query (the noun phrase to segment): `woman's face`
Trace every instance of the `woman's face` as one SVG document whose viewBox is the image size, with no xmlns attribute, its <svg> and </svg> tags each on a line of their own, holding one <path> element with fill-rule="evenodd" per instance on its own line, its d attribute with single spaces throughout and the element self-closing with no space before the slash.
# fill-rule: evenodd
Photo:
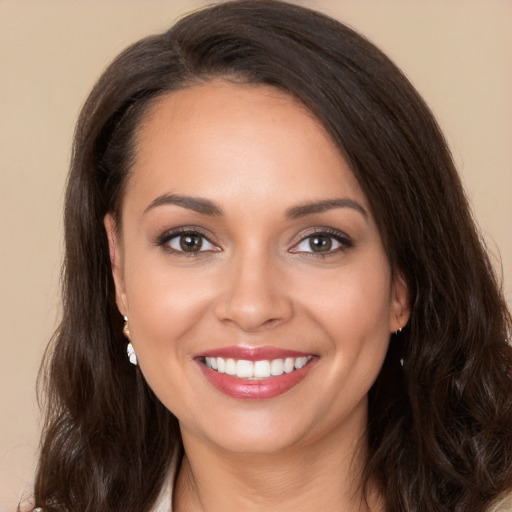
<svg viewBox="0 0 512 512">
<path fill-rule="evenodd" d="M 305 108 L 283 93 L 266 86 L 234 84 L 219 80 L 171 93 L 155 101 L 138 130 L 135 157 L 122 206 L 122 231 L 116 234 L 111 216 L 104 219 L 109 235 L 119 310 L 129 317 L 130 335 L 142 372 L 158 398 L 178 417 L 184 438 L 195 438 L 233 452 L 268 453 L 319 441 L 329 435 L 360 435 L 367 422 L 367 392 L 376 378 L 386 353 L 390 334 L 407 321 L 407 295 L 402 281 L 394 279 L 366 198 L 348 166 L 322 126 Z"/>
</svg>

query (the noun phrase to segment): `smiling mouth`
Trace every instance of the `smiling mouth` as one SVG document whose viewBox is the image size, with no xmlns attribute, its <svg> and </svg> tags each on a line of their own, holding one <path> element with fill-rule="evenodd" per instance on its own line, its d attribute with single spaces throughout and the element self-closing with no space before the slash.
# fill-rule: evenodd
<svg viewBox="0 0 512 512">
<path fill-rule="evenodd" d="M 203 357 L 206 367 L 221 374 L 224 374 L 242 379 L 255 380 L 262 380 L 280 376 L 284 374 L 290 374 L 306 366 L 313 356 L 309 356 L 293 357 L 270 359 L 257 360 L 253 361 L 248 360 L 218 357 Z"/>
</svg>

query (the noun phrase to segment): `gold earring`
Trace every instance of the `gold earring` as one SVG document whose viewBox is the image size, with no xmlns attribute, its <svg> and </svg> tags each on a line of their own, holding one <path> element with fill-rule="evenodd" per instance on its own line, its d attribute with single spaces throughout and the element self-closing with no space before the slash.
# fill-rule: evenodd
<svg viewBox="0 0 512 512">
<path fill-rule="evenodd" d="M 128 339 L 130 339 L 130 333 L 128 323 L 128 317 L 126 316 L 124 316 L 124 320 L 123 331 L 122 329 L 124 336 Z"/>
</svg>

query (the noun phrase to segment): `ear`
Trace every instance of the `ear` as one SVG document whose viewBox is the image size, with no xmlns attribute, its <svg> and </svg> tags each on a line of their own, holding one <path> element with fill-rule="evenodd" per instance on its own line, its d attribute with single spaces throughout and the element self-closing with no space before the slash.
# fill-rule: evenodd
<svg viewBox="0 0 512 512">
<path fill-rule="evenodd" d="M 126 298 L 124 275 L 124 264 L 119 237 L 115 220 L 113 216 L 109 213 L 104 218 L 104 224 L 108 240 L 111 265 L 112 273 L 116 291 L 116 302 L 120 313 L 124 316 L 128 316 L 128 306 Z"/>
<path fill-rule="evenodd" d="M 390 331 L 391 333 L 403 328 L 407 323 L 410 317 L 410 307 L 408 286 L 401 270 L 396 270 L 392 284 L 391 297 L 390 324 Z"/>
</svg>

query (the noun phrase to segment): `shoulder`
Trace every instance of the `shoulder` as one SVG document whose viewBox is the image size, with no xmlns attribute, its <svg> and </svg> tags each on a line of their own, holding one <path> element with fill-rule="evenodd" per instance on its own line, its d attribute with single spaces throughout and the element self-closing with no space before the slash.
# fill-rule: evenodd
<svg viewBox="0 0 512 512">
<path fill-rule="evenodd" d="M 508 492 L 508 493 L 504 495 L 499 499 L 489 508 L 488 512 L 512 512 L 512 492 Z"/>
<path fill-rule="evenodd" d="M 177 451 L 173 456 L 165 482 L 165 483 L 155 504 L 151 510 L 151 512 L 172 512 L 172 504 L 174 485 L 176 480 L 180 462 L 179 455 Z"/>
</svg>

